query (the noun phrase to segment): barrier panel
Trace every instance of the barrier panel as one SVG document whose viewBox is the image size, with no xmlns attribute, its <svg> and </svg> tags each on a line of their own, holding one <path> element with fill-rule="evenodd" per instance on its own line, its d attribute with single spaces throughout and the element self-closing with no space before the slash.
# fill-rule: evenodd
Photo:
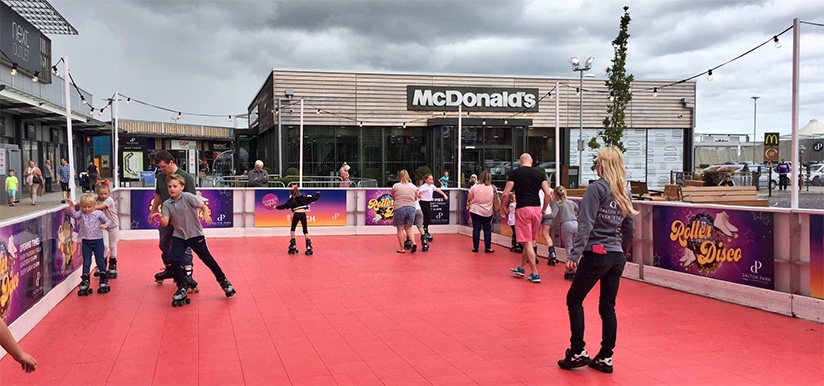
<svg viewBox="0 0 824 386">
<path fill-rule="evenodd" d="M 637 201 L 633 204 L 638 211 L 633 245 L 625 277 L 788 315 L 792 315 L 823 322 L 824 316 L 824 211 L 775 208 L 732 208 L 719 205 L 699 205 L 677 202 Z M 13 331 L 19 338 L 26 333 L 77 285 L 82 257 L 77 246 L 74 220 L 60 207 L 0 223 L 0 315 L 8 325 L 29 312 Z M 208 237 L 288 236 L 291 212 L 270 209 L 288 197 L 288 189 L 217 189 L 201 188 L 198 193 L 208 200 L 216 222 L 212 229 L 206 229 Z M 391 224 L 391 189 L 321 189 L 321 199 L 311 205 L 313 235 L 395 233 L 394 227 L 375 226 Z M 121 240 L 157 238 L 147 218 L 155 190 L 148 188 L 120 188 L 111 192 L 120 210 Z M 438 212 L 449 221 L 430 229 L 436 233 L 471 234 L 465 189 L 449 189 L 450 198 Z M 507 223 L 495 214 L 493 242 L 508 247 L 510 243 Z M 565 250 L 558 248 L 559 257 L 565 258 Z M 546 257 L 546 247 L 542 245 L 541 255 Z M 305 193 L 314 194 L 314 189 L 304 189 Z"/>
</svg>

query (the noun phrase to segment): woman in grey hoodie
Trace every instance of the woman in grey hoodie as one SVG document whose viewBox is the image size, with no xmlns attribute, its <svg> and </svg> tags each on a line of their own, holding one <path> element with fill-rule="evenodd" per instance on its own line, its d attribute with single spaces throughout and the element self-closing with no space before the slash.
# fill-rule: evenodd
<svg viewBox="0 0 824 386">
<path fill-rule="evenodd" d="M 614 308 L 620 280 L 626 261 L 625 253 L 631 245 L 634 226 L 633 215 L 638 213 L 632 206 L 626 187 L 625 168 L 621 151 L 617 148 L 610 146 L 599 149 L 597 155 L 596 172 L 600 178 L 591 184 L 585 191 L 580 207 L 578 231 L 573 245 L 568 251 L 567 269 L 577 269 L 566 300 L 569 313 L 571 333 L 570 347 L 558 364 L 562 369 L 571 369 L 587 365 L 601 372 L 610 373 L 614 370 L 612 358 L 616 340 L 617 322 Z M 599 311 L 602 321 L 602 338 L 600 352 L 591 361 L 585 348 L 584 335 L 584 313 L 582 304 L 589 291 L 600 281 Z"/>
</svg>

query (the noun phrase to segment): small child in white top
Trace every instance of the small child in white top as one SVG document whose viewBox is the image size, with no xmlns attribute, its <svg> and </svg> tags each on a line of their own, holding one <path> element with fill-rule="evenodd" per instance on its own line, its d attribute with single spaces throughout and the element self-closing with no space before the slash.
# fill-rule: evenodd
<svg viewBox="0 0 824 386">
<path fill-rule="evenodd" d="M 96 185 L 97 199 L 97 204 L 95 208 L 103 212 L 112 224 L 106 231 L 107 236 L 103 238 L 105 246 L 108 250 L 108 278 L 117 278 L 117 272 L 116 268 L 117 260 L 117 245 L 119 241 L 119 223 L 116 205 L 114 200 L 110 195 L 110 191 L 107 180 Z"/>
<path fill-rule="evenodd" d="M 517 202 L 515 193 L 510 193 L 508 199 L 507 223 L 511 228 L 512 232 L 511 245 L 510 251 L 512 252 L 523 253 L 523 244 L 516 241 L 515 214 Z"/>
<path fill-rule="evenodd" d="M 90 194 L 85 194 L 80 198 L 79 203 L 80 210 L 74 210 L 74 204 L 71 200 L 67 200 L 68 206 L 67 210 L 70 212 L 72 217 L 77 220 L 78 238 L 82 245 L 83 267 L 78 295 L 87 295 L 91 293 L 89 279 L 89 275 L 91 267 L 91 259 L 93 253 L 100 272 L 98 293 L 108 293 L 110 289 L 108 283 L 108 278 L 106 272 L 105 248 L 103 240 L 103 231 L 112 225 L 111 221 L 100 211 L 95 209 L 96 202 L 94 197 Z"/>
</svg>

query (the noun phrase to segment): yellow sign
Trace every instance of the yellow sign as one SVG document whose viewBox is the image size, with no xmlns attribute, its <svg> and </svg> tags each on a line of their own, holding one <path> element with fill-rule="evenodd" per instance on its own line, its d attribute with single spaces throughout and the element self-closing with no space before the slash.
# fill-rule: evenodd
<svg viewBox="0 0 824 386">
<path fill-rule="evenodd" d="M 771 132 L 773 133 L 765 133 L 764 146 L 771 146 L 778 147 L 779 145 L 779 139 L 780 133 L 776 132 Z"/>
</svg>

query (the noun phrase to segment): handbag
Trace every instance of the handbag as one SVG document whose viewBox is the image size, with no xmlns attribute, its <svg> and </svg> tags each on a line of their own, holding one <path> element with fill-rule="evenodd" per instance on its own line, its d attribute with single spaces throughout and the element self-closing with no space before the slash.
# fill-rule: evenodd
<svg viewBox="0 0 824 386">
<path fill-rule="evenodd" d="M 492 187 L 494 191 L 493 196 L 493 203 L 492 201 L 493 212 L 499 212 L 501 208 L 501 199 L 499 195 L 497 193 L 497 189 L 494 187 Z"/>
<path fill-rule="evenodd" d="M 35 184 L 40 184 L 42 183 L 42 179 L 37 175 L 34 175 L 32 179 L 32 183 Z"/>
</svg>

